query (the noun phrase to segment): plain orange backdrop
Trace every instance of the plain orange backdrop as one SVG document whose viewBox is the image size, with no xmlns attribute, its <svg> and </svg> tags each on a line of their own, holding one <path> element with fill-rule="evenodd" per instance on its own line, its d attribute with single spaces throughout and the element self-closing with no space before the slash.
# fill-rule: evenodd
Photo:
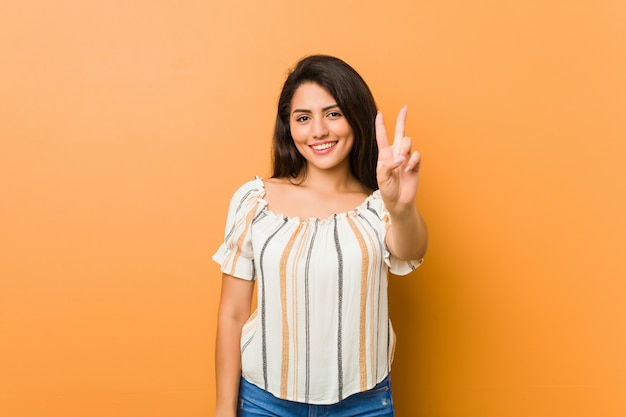
<svg viewBox="0 0 626 417">
<path fill-rule="evenodd" d="M 428 222 L 432 242 L 424 265 L 410 276 L 391 279 L 392 317 L 400 340 L 392 375 L 398 416 L 475 417 L 626 416 L 626 267 L 623 259 L 626 231 L 626 116 L 626 3 L 620 0 L 376 1 L 301 2 L 120 0 L 103 1 L 5 1 L 0 8 L 0 411 L 2 417 L 209 417 L 214 403 L 213 348 L 220 273 L 210 257 L 221 241 L 229 195 L 245 180 L 269 174 L 269 149 L 277 95 L 288 68 L 304 55 L 323 52 L 344 58 L 365 77 L 388 121 L 405 102 L 409 107 L 408 131 L 423 155 L 418 205 Z"/>
</svg>

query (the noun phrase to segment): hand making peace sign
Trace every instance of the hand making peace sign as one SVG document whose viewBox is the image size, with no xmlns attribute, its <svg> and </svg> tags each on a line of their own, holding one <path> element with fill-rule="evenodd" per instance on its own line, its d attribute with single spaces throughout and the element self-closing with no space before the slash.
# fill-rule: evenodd
<svg viewBox="0 0 626 417">
<path fill-rule="evenodd" d="M 411 150 L 412 143 L 411 139 L 405 136 L 405 126 L 407 114 L 407 107 L 403 106 L 399 113 L 397 118 L 393 144 L 389 145 L 381 111 L 377 113 L 375 122 L 376 136 L 379 152 L 377 167 L 377 180 L 381 195 L 387 209 L 391 212 L 402 210 L 409 206 L 414 206 L 417 189 L 421 157 L 419 152 Z"/>
</svg>

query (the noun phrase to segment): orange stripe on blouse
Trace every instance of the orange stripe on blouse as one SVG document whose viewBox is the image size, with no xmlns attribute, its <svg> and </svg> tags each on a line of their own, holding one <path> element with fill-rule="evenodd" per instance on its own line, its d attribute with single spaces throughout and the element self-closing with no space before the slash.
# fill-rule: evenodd
<svg viewBox="0 0 626 417">
<path fill-rule="evenodd" d="M 355 234 L 362 253 L 360 297 L 360 320 L 359 327 L 360 331 L 359 338 L 359 359 L 360 381 L 361 390 L 364 391 L 367 387 L 367 374 L 366 329 L 367 297 L 368 277 L 369 253 L 363 235 L 350 216 L 346 217 L 351 228 Z"/>
<path fill-rule="evenodd" d="M 298 392 L 298 370 L 299 372 L 298 360 L 299 356 L 298 337 L 299 332 L 298 325 L 299 322 L 298 317 L 298 298 L 297 294 L 298 290 L 298 284 L 297 279 L 299 275 L 298 272 L 298 265 L 300 264 L 294 261 L 292 271 L 292 310 L 293 320 L 292 320 L 294 329 L 293 332 L 294 335 L 293 340 L 294 355 L 293 362 L 294 366 L 293 373 L 293 388 L 294 392 Z M 295 255 L 295 259 L 302 259 L 306 241 L 303 237 L 300 241 Z M 304 229 L 309 229 L 309 222 L 304 223 Z M 301 235 L 306 236 L 307 230 L 303 230 Z"/>
<path fill-rule="evenodd" d="M 241 247 L 246 238 L 247 233 L 250 227 L 256 213 L 256 209 L 259 203 L 258 201 L 253 208 L 253 209 L 249 211 L 245 219 L 245 224 L 243 232 L 241 233 L 237 242 L 236 252 L 233 260 L 232 265 L 231 271 L 228 275 L 233 275 L 235 272 L 237 261 L 241 253 Z M 238 227 L 238 225 L 235 226 Z"/>
<path fill-rule="evenodd" d="M 287 315 L 287 296 L 286 292 L 287 266 L 288 259 L 295 242 L 302 227 L 302 223 L 300 223 L 290 238 L 282 254 L 279 266 L 280 290 L 280 298 L 282 313 L 282 350 L 281 373 L 281 389 L 280 393 L 281 398 L 287 398 L 287 383 L 289 367 L 289 331 Z"/>
<path fill-rule="evenodd" d="M 258 313 L 258 310 L 255 310 L 250 316 L 244 324 L 242 330 L 242 338 L 253 330 L 254 330 L 254 326 L 246 327 L 246 326 L 255 319 Z"/>
<path fill-rule="evenodd" d="M 376 345 L 378 342 L 376 334 L 376 324 L 378 320 L 377 312 L 373 303 L 369 310 L 369 330 L 370 334 L 369 345 L 369 352 L 376 352 Z M 369 229 L 364 229 L 362 233 L 366 236 L 369 243 L 369 247 L 373 248 L 377 246 L 374 237 Z M 378 299 L 377 289 L 375 285 L 370 285 L 369 296 L 372 303 Z M 370 370 L 376 370 L 377 365 L 378 355 L 370 354 Z M 377 250 L 372 252 L 373 265 L 378 265 L 379 259 L 379 254 Z"/>
</svg>

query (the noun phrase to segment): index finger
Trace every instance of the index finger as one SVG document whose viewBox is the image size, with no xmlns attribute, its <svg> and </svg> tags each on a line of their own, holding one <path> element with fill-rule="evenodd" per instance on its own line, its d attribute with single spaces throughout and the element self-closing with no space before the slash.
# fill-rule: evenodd
<svg viewBox="0 0 626 417">
<path fill-rule="evenodd" d="M 379 151 L 388 147 L 389 145 L 383 119 L 382 112 L 378 111 L 376 116 L 375 123 L 376 140 L 378 145 Z"/>
</svg>

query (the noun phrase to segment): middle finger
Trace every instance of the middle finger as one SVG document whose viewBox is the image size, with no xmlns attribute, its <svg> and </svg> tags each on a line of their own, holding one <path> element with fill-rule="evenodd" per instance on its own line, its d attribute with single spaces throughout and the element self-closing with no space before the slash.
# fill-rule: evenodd
<svg viewBox="0 0 626 417">
<path fill-rule="evenodd" d="M 394 142 L 393 144 L 396 151 L 399 151 L 399 147 L 401 143 L 402 139 L 405 135 L 405 127 L 407 115 L 408 108 L 405 104 L 400 110 L 397 117 L 394 138 Z"/>
</svg>

